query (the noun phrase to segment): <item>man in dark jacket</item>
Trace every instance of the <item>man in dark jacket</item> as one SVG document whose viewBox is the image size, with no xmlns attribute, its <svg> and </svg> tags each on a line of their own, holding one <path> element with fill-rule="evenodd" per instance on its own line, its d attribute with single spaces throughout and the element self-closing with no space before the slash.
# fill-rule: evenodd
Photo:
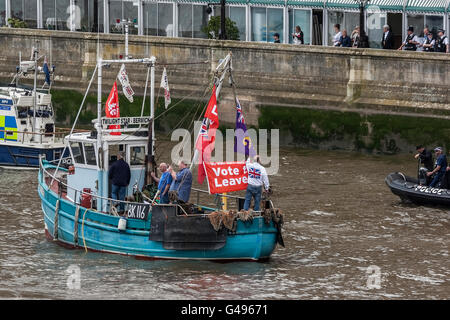
<svg viewBox="0 0 450 320">
<path fill-rule="evenodd" d="M 123 158 L 125 156 L 123 152 L 119 152 L 118 156 L 118 160 L 116 161 L 110 166 L 108 174 L 111 181 L 112 187 L 111 192 L 112 198 L 117 200 L 124 201 L 125 199 L 127 187 L 129 184 L 131 176 L 130 168 Z M 123 214 L 125 206 L 123 202 L 120 202 L 119 207 L 119 212 Z"/>
<path fill-rule="evenodd" d="M 433 157 L 431 151 L 426 150 L 426 148 L 420 145 L 416 147 L 416 151 L 418 152 L 415 156 L 416 159 L 420 159 L 421 164 L 429 171 L 432 171 L 433 169 Z"/>
<path fill-rule="evenodd" d="M 393 35 L 390 29 L 389 25 L 384 25 L 383 28 L 383 35 L 381 44 L 383 49 L 393 49 Z"/>
</svg>

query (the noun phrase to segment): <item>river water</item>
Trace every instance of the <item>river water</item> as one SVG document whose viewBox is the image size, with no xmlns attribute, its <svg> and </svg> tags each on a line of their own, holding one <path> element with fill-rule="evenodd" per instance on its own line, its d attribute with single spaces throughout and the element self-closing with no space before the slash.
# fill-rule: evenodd
<svg viewBox="0 0 450 320">
<path fill-rule="evenodd" d="M 273 198 L 285 214 L 284 237 L 286 248 L 277 247 L 270 260 L 264 263 L 246 262 L 221 263 L 186 261 L 144 261 L 124 256 L 65 249 L 47 240 L 44 235 L 44 226 L 37 189 L 37 171 L 21 171 L 0 169 L 2 188 L 0 192 L 0 298 L 88 299 L 406 299 L 450 299 L 450 264 L 449 260 L 450 210 L 404 204 L 390 192 L 384 182 L 385 175 L 393 171 L 401 171 L 413 175 L 417 164 L 409 155 L 387 156 L 374 156 L 343 152 L 282 149 L 279 173 L 270 179 L 275 191 Z M 74 289 L 67 285 L 70 269 L 80 270 L 80 289 Z"/>
</svg>

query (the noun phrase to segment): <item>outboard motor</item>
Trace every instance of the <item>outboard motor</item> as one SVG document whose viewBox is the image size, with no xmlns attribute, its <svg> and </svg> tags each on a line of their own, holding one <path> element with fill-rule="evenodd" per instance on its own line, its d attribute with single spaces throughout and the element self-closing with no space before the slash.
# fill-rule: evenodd
<svg viewBox="0 0 450 320">
<path fill-rule="evenodd" d="M 419 170 L 419 184 L 422 185 L 428 185 L 429 183 L 429 176 L 428 178 L 427 174 L 429 171 L 428 169 L 424 167 L 420 167 Z"/>
</svg>

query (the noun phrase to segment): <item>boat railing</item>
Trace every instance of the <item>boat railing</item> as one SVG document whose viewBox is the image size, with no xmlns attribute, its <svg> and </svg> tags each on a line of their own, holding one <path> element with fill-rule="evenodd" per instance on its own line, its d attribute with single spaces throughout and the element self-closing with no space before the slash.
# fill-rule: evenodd
<svg viewBox="0 0 450 320">
<path fill-rule="evenodd" d="M 0 132 L 2 132 L 6 134 L 4 135 L 11 134 L 21 134 L 22 136 L 21 143 L 25 143 L 25 137 L 28 135 L 34 136 L 36 135 L 40 137 L 40 143 L 42 143 L 42 136 L 49 137 L 54 137 L 55 139 L 59 139 L 62 141 L 65 136 L 70 132 L 70 129 L 61 128 L 57 128 L 61 131 L 57 131 L 45 132 L 45 130 L 39 130 L 38 132 L 32 131 L 23 131 L 15 130 L 7 129 L 9 130 L 3 129 L 1 129 Z M 73 132 L 75 133 L 84 132 L 89 132 L 89 130 L 77 130 Z"/>
</svg>

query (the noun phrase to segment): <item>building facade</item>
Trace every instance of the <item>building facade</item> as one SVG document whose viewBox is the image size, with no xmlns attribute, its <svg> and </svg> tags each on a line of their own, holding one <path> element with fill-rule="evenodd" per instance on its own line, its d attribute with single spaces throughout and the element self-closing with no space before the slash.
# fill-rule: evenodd
<svg viewBox="0 0 450 320">
<path fill-rule="evenodd" d="M 35 28 L 72 31 L 112 33 L 123 33 L 118 23 L 122 19 L 129 19 L 134 22 L 130 29 L 130 34 L 173 37 L 206 38 L 207 36 L 202 30 L 212 16 L 220 14 L 219 0 L 212 1 L 190 0 L 0 0 L 0 26 L 13 26 L 13 18 L 25 22 L 27 28 Z M 322 45 L 330 45 L 334 32 L 333 26 L 338 23 L 350 34 L 359 23 L 359 12 L 357 0 L 227 0 L 226 15 L 236 22 L 241 41 L 273 42 L 273 35 L 278 32 L 282 43 L 292 43 L 292 35 L 296 26 L 300 26 L 304 34 L 305 44 Z M 367 6 L 365 27 L 369 37 L 370 47 L 375 48 L 379 47 L 382 36 L 382 26 L 389 23 L 393 31 L 396 45 L 400 44 L 406 33 L 408 26 L 413 26 L 417 35 L 421 36 L 425 26 L 435 30 L 440 28 L 449 29 L 449 0 L 371 0 Z M 209 5 L 214 9 L 209 15 L 206 10 Z"/>
</svg>

